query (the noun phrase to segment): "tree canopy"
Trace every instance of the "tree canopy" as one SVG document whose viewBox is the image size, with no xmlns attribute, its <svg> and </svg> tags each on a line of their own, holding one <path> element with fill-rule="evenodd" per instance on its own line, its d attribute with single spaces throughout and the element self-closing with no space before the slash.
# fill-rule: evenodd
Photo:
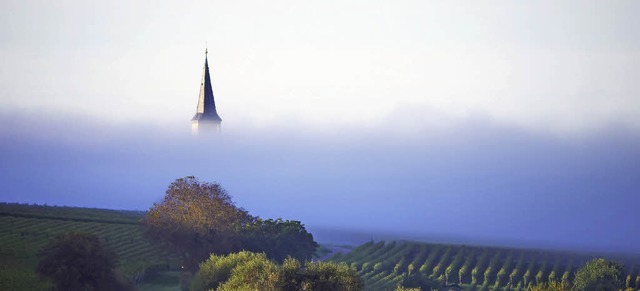
<svg viewBox="0 0 640 291">
<path fill-rule="evenodd" d="M 58 290 L 128 290 L 128 286 L 118 281 L 114 271 L 117 261 L 115 253 L 103 247 L 97 236 L 91 234 L 77 233 L 67 233 L 56 236 L 38 252 L 39 261 L 36 270 L 41 277 L 49 279 L 54 283 Z"/>
<path fill-rule="evenodd" d="M 154 241 L 162 243 L 169 251 L 180 254 L 184 261 L 184 267 L 190 270 L 195 271 L 199 262 L 207 258 L 210 253 L 228 253 L 241 249 L 238 229 L 252 219 L 245 210 L 236 206 L 232 201 L 230 196 L 219 184 L 200 182 L 197 178 L 190 176 L 175 181 L 169 186 L 162 202 L 154 204 L 143 221 L 146 235 Z"/>
<path fill-rule="evenodd" d="M 355 269 L 349 268 L 345 263 L 319 262 L 307 262 L 303 265 L 297 260 L 290 257 L 284 260 L 283 265 L 278 265 L 269 260 L 264 253 L 253 253 L 244 251 L 223 256 L 212 255 L 208 260 L 202 263 L 191 285 L 191 291 L 210 290 L 226 291 L 231 290 L 255 290 L 278 291 L 323 291 L 327 290 L 346 291 L 363 290 L 363 282 L 356 273 Z"/>
<path fill-rule="evenodd" d="M 286 258 L 290 256 L 296 259 L 303 261 L 310 260 L 318 245 L 313 239 L 313 236 L 308 232 L 300 221 L 292 221 L 279 219 L 275 220 L 271 219 L 265 220 L 261 219 L 257 219 L 243 227 L 243 245 L 245 249 L 255 252 L 265 252 L 269 258 L 278 262 L 282 262 Z"/>
<path fill-rule="evenodd" d="M 613 261 L 609 261 L 601 258 L 597 258 L 590 261 L 577 271 L 574 280 L 573 290 L 589 290 L 600 291 L 617 290 L 623 287 L 623 267 L 620 263 Z"/>
<path fill-rule="evenodd" d="M 302 223 L 298 221 L 262 219 L 249 215 L 247 211 L 236 206 L 229 195 L 219 184 L 200 182 L 197 178 L 190 176 L 178 179 L 170 184 L 162 201 L 154 204 L 143 221 L 146 235 L 156 242 L 160 242 L 168 251 L 181 255 L 185 269 L 196 272 L 199 263 L 207 259 L 211 253 L 221 255 L 244 250 L 266 253 L 267 257 L 280 262 L 289 255 L 301 260 L 309 260 L 318 246 L 311 234 L 307 232 Z"/>
</svg>

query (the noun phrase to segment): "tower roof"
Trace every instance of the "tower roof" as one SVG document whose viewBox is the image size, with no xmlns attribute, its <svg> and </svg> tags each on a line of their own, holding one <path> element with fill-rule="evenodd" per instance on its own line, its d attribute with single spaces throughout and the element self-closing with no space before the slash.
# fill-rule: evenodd
<svg viewBox="0 0 640 291">
<path fill-rule="evenodd" d="M 218 114 L 216 109 L 210 76 L 207 55 L 209 51 L 205 50 L 205 62 L 203 70 L 203 74 L 200 87 L 200 91 L 198 101 L 197 109 L 196 113 L 192 119 L 192 121 L 207 121 L 211 122 L 220 123 L 222 120 Z"/>
</svg>

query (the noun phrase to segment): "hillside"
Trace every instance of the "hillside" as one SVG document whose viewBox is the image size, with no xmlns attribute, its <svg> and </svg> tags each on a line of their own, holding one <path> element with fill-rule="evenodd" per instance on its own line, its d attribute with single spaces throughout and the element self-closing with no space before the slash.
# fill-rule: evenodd
<svg viewBox="0 0 640 291">
<path fill-rule="evenodd" d="M 576 270 L 597 255 L 593 254 L 540 250 L 471 246 L 400 241 L 376 242 L 371 241 L 358 247 L 346 255 L 338 254 L 329 260 L 339 262 L 344 262 L 352 266 L 364 280 L 366 290 L 393 290 L 399 283 L 408 287 L 415 287 L 426 278 L 433 281 L 437 280 L 471 290 L 525 290 L 530 285 L 551 280 L 572 280 Z M 640 257 L 606 257 L 624 263 L 626 271 L 625 276 L 627 287 L 636 288 L 640 287 Z"/>
<path fill-rule="evenodd" d="M 554 278 L 558 280 L 571 280 L 576 270 L 586 262 L 596 256 L 616 260 L 624 264 L 626 273 L 625 278 L 628 287 L 640 288 L 640 258 L 636 256 L 609 255 L 559 251 L 430 243 L 406 241 L 370 241 L 359 246 L 347 254 L 337 254 L 328 260 L 339 262 L 344 262 L 356 269 L 365 282 L 366 290 L 393 290 L 398 284 L 411 285 L 417 277 L 443 281 L 449 284 L 459 284 L 463 289 L 508 290 L 525 290 L 527 286 Z M 136 282 L 142 282 L 148 274 L 152 274 L 156 271 L 179 270 L 179 265 L 144 238 L 138 224 L 146 212 L 72 207 L 48 206 L 6 203 L 0 203 L 0 290 L 46 290 L 46 285 L 38 281 L 34 269 L 37 263 L 37 251 L 51 238 L 57 234 L 72 231 L 92 233 L 98 235 L 104 244 L 115 251 L 119 258 L 118 270 L 125 276 Z M 175 279 L 175 272 L 170 272 L 171 280 Z"/>
<path fill-rule="evenodd" d="M 142 235 L 138 223 L 145 213 L 140 211 L 125 211 L 89 208 L 46 206 L 19 204 L 0 203 L 0 290 L 41 290 L 47 286 L 39 282 L 34 271 L 37 261 L 37 251 L 51 238 L 57 234 L 73 231 L 91 233 L 99 236 L 104 244 L 116 252 L 119 259 L 118 270 L 125 276 L 135 281 L 141 281 L 150 269 L 165 269 L 174 267 L 172 261 L 158 249 L 150 244 Z"/>
</svg>

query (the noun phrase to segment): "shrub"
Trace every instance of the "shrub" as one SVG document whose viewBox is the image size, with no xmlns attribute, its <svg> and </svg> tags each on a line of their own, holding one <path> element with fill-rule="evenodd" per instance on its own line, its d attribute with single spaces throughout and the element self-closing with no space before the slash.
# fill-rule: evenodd
<svg viewBox="0 0 640 291">
<path fill-rule="evenodd" d="M 242 290 L 291 291 L 295 290 L 310 291 L 332 290 L 351 291 L 362 290 L 363 286 L 362 280 L 356 274 L 356 270 L 343 263 L 321 262 L 316 263 L 310 262 L 304 263 L 304 269 L 299 261 L 290 257 L 284 260 L 283 264 L 280 266 L 270 261 L 264 253 L 253 253 L 245 251 L 222 256 L 211 255 L 209 259 L 200 265 L 200 269 L 197 273 L 191 285 L 191 290 L 195 291 L 206 290 Z"/>
<path fill-rule="evenodd" d="M 201 264 L 199 269 L 191 283 L 191 290 L 203 290 L 216 289 L 221 284 L 229 280 L 231 276 L 232 270 L 236 267 L 252 260 L 266 259 L 265 255 L 243 251 L 238 253 L 234 253 L 224 256 L 220 256 L 213 254 L 211 254 L 209 259 Z"/>
<path fill-rule="evenodd" d="M 254 290 L 271 291 L 282 290 L 282 276 L 280 271 L 276 265 L 270 261 L 263 255 L 259 256 L 254 256 L 249 260 L 235 267 L 232 271 L 229 280 L 223 283 L 217 290 L 223 291 L 246 290 Z"/>
<path fill-rule="evenodd" d="M 119 279 L 114 270 L 117 261 L 115 253 L 103 247 L 96 235 L 72 232 L 59 235 L 47 243 L 38 253 L 39 260 L 36 271 L 42 278 L 50 279 L 59 290 L 129 290 L 133 288 Z"/>
<path fill-rule="evenodd" d="M 623 269 L 622 265 L 616 262 L 598 258 L 587 263 L 576 272 L 574 283 L 574 289 L 579 290 L 617 290 L 623 287 Z"/>
</svg>

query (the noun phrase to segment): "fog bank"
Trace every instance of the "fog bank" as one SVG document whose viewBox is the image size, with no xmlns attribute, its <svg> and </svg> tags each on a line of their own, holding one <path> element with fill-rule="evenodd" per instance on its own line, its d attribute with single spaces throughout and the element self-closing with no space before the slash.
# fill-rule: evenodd
<svg viewBox="0 0 640 291">
<path fill-rule="evenodd" d="M 192 137 L 186 121 L 184 127 L 166 128 L 145 125 L 97 124 L 70 118 L 47 117 L 37 120 L 5 116 L 0 132 L 0 196 L 2 201 L 45 204 L 145 210 L 161 199 L 167 186 L 176 178 L 192 175 L 209 182 L 218 182 L 229 191 L 237 205 L 260 217 L 294 219 L 316 228 L 402 234 L 426 239 L 448 237 L 463 243 L 501 242 L 507 244 L 640 253 L 640 212 L 637 208 L 640 203 L 640 136 L 636 131 L 615 126 L 580 137 L 564 137 L 499 125 L 481 117 L 438 128 L 407 129 L 389 125 L 372 128 L 337 128 L 333 130 L 311 130 L 289 124 L 275 129 L 223 127 L 222 133 L 211 136 Z"/>
</svg>

